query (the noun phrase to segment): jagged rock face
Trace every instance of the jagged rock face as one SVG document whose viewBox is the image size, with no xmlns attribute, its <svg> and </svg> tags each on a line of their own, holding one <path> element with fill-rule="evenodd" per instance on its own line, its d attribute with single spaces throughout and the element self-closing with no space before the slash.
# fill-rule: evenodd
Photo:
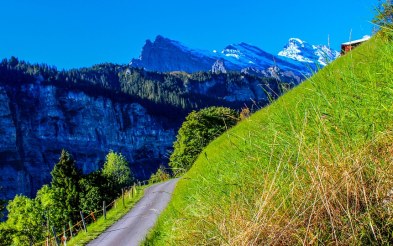
<svg viewBox="0 0 393 246">
<path fill-rule="evenodd" d="M 296 74 L 292 71 L 283 71 L 277 66 L 273 66 L 264 70 L 260 70 L 255 68 L 246 68 L 241 70 L 242 73 L 251 75 L 258 76 L 262 75 L 267 78 L 273 78 L 277 80 L 278 82 L 282 82 L 289 83 L 295 85 L 299 84 L 302 81 L 303 77 Z"/>
<path fill-rule="evenodd" d="M 89 96 L 82 92 L 67 91 L 51 85 L 42 85 L 37 82 L 13 87 L 0 84 L 0 133 L 2 137 L 0 141 L 0 187 L 0 198 L 10 199 L 19 193 L 31 196 L 44 184 L 50 182 L 50 172 L 58 159 L 63 148 L 68 150 L 73 155 L 83 172 L 88 173 L 101 167 L 106 155 L 111 149 L 124 155 L 131 164 L 131 168 L 137 178 L 145 179 L 165 160 L 175 138 L 175 132 L 174 128 L 166 129 L 162 126 L 160 119 L 149 115 L 147 111 L 138 103 L 119 103 L 100 96 L 95 97 Z"/>
<path fill-rule="evenodd" d="M 284 46 L 284 49 L 277 54 L 282 57 L 286 57 L 290 59 L 304 63 L 314 64 L 317 66 L 321 67 L 325 66 L 329 63 L 336 59 L 340 56 L 339 52 L 331 49 L 325 45 L 312 45 L 308 43 L 297 38 L 292 38 L 288 40 L 288 44 Z"/>
<path fill-rule="evenodd" d="M 211 71 L 214 73 L 227 73 L 224 63 L 225 62 L 221 60 L 217 60 L 213 65 Z"/>
<path fill-rule="evenodd" d="M 202 82 L 189 82 L 186 84 L 187 90 L 197 94 L 212 96 L 223 99 L 229 102 L 264 101 L 268 101 L 268 96 L 265 92 L 270 90 L 267 88 L 272 86 L 270 85 L 266 85 L 266 89 L 259 80 L 250 80 L 242 76 L 241 80 L 239 80 L 234 83 L 228 83 L 222 79 L 213 79 L 206 81 Z"/>
<path fill-rule="evenodd" d="M 179 42 L 161 36 L 157 36 L 156 40 L 152 42 L 148 40 L 142 50 L 141 56 L 137 59 L 133 59 L 129 65 L 133 67 L 143 68 L 149 71 L 167 72 L 178 71 L 190 72 L 204 71 L 223 72 L 219 70 L 242 72 L 247 71 L 251 74 L 262 77 L 274 78 L 297 84 L 320 68 L 325 66 L 330 62 L 337 58 L 339 53 L 323 45 L 313 45 L 296 38 L 291 38 L 288 43 L 278 55 L 271 54 L 255 46 L 246 43 L 232 44 L 225 47 L 221 52 L 213 51 L 207 51 L 192 49 L 185 46 Z M 276 71 L 269 71 L 275 67 L 280 68 L 280 74 L 275 75 Z M 223 69 L 221 62 L 226 63 Z"/>
<path fill-rule="evenodd" d="M 133 67 L 144 68 L 151 71 L 169 72 L 178 71 L 182 71 L 190 73 L 201 71 L 209 71 L 214 63 L 216 59 L 208 57 L 202 55 L 197 52 L 188 52 L 188 48 L 176 41 L 170 40 L 161 36 L 157 36 L 154 42 L 147 40 L 142 50 L 140 58 L 132 60 L 130 64 Z"/>
</svg>

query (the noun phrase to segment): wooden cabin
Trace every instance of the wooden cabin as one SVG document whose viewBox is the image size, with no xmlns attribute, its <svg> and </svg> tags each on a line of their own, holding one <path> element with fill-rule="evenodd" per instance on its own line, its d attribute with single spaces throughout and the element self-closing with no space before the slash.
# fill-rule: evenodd
<svg viewBox="0 0 393 246">
<path fill-rule="evenodd" d="M 361 39 L 360 39 L 344 43 L 341 44 L 341 55 L 343 55 L 347 53 L 362 43 L 370 39 L 370 36 L 365 36 Z"/>
</svg>

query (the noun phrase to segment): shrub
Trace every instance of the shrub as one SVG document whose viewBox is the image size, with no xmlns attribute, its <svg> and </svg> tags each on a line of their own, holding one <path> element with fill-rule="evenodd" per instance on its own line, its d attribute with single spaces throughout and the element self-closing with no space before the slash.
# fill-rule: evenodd
<svg viewBox="0 0 393 246">
<path fill-rule="evenodd" d="M 162 182 L 170 179 L 171 176 L 167 171 L 165 167 L 161 165 L 160 167 L 155 174 L 152 174 L 149 180 L 149 182 L 150 184 L 155 183 Z"/>
<path fill-rule="evenodd" d="M 208 145 L 211 141 L 222 134 L 226 130 L 236 124 L 238 120 L 237 116 L 237 112 L 231 109 L 223 107 L 210 107 L 201 110 L 191 112 L 186 118 L 178 132 L 177 139 L 174 144 L 174 151 L 170 158 L 170 165 L 175 175 L 185 172 L 190 168 L 204 147 Z"/>
</svg>

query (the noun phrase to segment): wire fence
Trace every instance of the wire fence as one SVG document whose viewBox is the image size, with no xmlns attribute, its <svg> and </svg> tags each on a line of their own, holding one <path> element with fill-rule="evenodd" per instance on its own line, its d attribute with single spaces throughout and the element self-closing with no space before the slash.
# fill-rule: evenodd
<svg viewBox="0 0 393 246">
<path fill-rule="evenodd" d="M 91 212 L 85 216 L 80 210 L 81 218 L 78 222 L 73 225 L 72 226 L 71 221 L 68 226 L 68 230 L 65 225 L 62 231 L 56 231 L 56 228 L 52 227 L 48 233 L 47 238 L 43 241 L 32 244 L 38 246 L 49 246 L 56 245 L 54 246 L 66 245 L 68 241 L 77 235 L 81 231 L 85 231 L 87 234 L 88 232 L 87 228 L 88 224 L 94 223 L 97 219 L 103 216 L 107 217 L 106 216 L 106 211 L 109 211 L 111 208 L 116 207 L 120 204 L 120 205 L 124 206 L 126 195 L 130 198 L 136 196 L 139 191 L 142 187 L 150 182 L 147 180 L 143 181 L 140 181 L 131 186 L 122 189 L 122 195 L 107 205 L 103 202 L 103 208 Z"/>
</svg>

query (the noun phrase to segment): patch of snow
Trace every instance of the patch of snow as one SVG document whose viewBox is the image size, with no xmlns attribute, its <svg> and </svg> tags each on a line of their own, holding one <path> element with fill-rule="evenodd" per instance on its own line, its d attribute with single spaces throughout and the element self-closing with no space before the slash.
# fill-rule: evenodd
<svg viewBox="0 0 393 246">
<path fill-rule="evenodd" d="M 224 49 L 221 53 L 225 55 L 227 57 L 233 57 L 237 59 L 240 59 L 240 56 L 242 56 L 242 54 L 239 50 L 235 49 L 230 49 L 226 48 L 228 49 Z"/>
<path fill-rule="evenodd" d="M 229 57 L 233 57 L 237 59 L 239 59 L 240 56 L 237 54 L 225 54 L 225 56 Z"/>
<path fill-rule="evenodd" d="M 298 38 L 290 38 L 289 42 L 292 43 L 297 43 L 303 46 L 305 42 L 301 40 Z"/>
</svg>

